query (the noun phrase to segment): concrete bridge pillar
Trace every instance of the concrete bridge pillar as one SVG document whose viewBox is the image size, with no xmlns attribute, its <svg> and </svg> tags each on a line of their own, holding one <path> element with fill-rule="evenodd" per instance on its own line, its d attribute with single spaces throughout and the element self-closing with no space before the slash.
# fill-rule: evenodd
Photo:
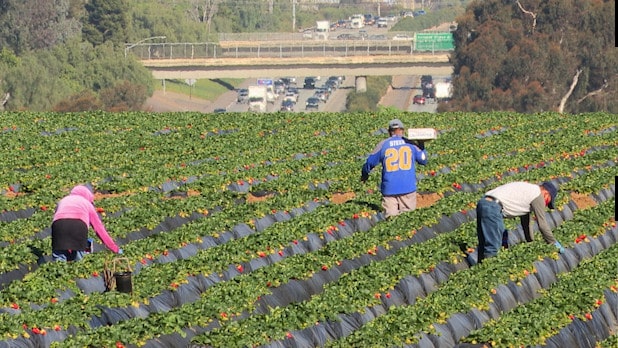
<svg viewBox="0 0 618 348">
<path fill-rule="evenodd" d="M 355 79 L 355 84 L 356 92 L 361 93 L 363 93 L 367 91 L 367 85 L 366 76 L 356 76 Z"/>
</svg>

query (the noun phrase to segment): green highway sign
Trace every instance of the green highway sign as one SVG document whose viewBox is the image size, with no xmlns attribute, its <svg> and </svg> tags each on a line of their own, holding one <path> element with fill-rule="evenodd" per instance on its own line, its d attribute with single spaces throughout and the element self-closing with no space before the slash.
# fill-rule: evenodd
<svg viewBox="0 0 618 348">
<path fill-rule="evenodd" d="M 415 33 L 414 46 L 414 51 L 449 51 L 454 49 L 454 43 L 453 34 L 449 32 L 424 32 L 422 33 Z"/>
</svg>

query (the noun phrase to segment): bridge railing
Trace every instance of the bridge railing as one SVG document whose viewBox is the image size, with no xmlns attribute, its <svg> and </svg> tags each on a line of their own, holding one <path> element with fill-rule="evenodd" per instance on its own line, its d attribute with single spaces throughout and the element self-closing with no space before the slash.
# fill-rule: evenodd
<svg viewBox="0 0 618 348">
<path fill-rule="evenodd" d="M 249 36 L 243 40 L 242 34 L 237 34 L 219 42 L 181 43 L 142 43 L 130 46 L 126 49 L 141 60 L 164 59 L 197 59 L 220 58 L 279 58 L 322 57 L 380 56 L 415 54 L 413 36 L 409 34 L 393 34 L 389 37 L 359 39 L 341 39 L 318 40 L 286 39 L 288 36 L 280 36 L 271 40 L 265 40 L 263 36 L 260 41 L 254 40 Z"/>
<path fill-rule="evenodd" d="M 164 43 L 138 44 L 128 50 L 140 60 L 161 59 L 195 59 L 218 58 L 273 58 L 335 56 L 347 57 L 352 56 L 391 55 L 411 54 L 413 49 L 412 41 L 356 40 L 348 40 L 334 43 L 327 41 L 291 42 L 253 43 L 231 42 L 219 44 L 211 43 Z"/>
</svg>

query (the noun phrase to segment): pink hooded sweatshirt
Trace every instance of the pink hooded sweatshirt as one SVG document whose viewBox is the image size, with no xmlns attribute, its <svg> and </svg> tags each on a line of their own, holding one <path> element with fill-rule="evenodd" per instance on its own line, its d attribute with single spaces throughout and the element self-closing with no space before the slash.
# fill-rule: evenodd
<svg viewBox="0 0 618 348">
<path fill-rule="evenodd" d="M 88 187 L 84 185 L 78 185 L 73 188 L 69 195 L 60 200 L 53 218 L 53 222 L 60 219 L 78 219 L 82 221 L 88 226 L 92 226 L 98 237 L 102 240 L 106 247 L 115 253 L 118 253 L 119 248 L 115 243 L 106 230 L 94 206 L 94 195 Z"/>
</svg>

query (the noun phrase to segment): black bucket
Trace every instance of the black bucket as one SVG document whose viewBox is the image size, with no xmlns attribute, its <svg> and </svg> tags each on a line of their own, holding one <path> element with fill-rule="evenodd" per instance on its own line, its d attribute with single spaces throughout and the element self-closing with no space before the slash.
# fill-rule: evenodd
<svg viewBox="0 0 618 348">
<path fill-rule="evenodd" d="M 128 271 L 123 271 L 125 272 L 118 272 L 114 273 L 114 276 L 116 284 L 116 290 L 120 292 L 127 293 L 132 293 L 132 272 Z"/>
</svg>

